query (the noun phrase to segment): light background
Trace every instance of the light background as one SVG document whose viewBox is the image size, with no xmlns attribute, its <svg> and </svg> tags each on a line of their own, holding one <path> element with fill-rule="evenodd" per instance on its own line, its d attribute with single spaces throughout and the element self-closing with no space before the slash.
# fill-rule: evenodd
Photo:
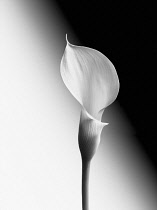
<svg viewBox="0 0 157 210">
<path fill-rule="evenodd" d="M 36 9 L 31 1 L 5 0 L 0 3 L 1 12 L 0 10 L 0 210 L 47 210 L 51 209 L 58 210 L 81 210 L 81 159 L 77 142 L 77 137 L 79 120 L 80 106 L 70 94 L 64 85 L 60 76 L 59 67 L 61 58 L 63 54 L 65 46 L 65 28 L 73 34 L 73 40 L 78 41 L 70 27 L 62 15 L 58 7 L 54 3 L 54 9 L 51 14 L 51 19 L 46 18 L 46 12 L 42 14 L 42 10 Z M 103 122 L 109 122 L 109 125 L 104 128 L 100 146 L 92 162 L 90 177 L 90 210 L 156 210 L 156 204 L 155 198 L 156 194 L 156 187 L 155 176 L 150 163 L 145 156 L 136 142 L 134 130 L 119 104 L 116 102 L 104 111 Z"/>
</svg>

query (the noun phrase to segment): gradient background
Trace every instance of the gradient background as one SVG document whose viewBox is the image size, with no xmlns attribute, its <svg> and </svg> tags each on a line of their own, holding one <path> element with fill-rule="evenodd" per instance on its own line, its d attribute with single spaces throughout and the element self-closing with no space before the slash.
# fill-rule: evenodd
<svg viewBox="0 0 157 210">
<path fill-rule="evenodd" d="M 92 161 L 90 177 L 90 210 L 155 210 L 157 205 L 156 198 L 157 193 L 156 182 L 157 156 L 155 117 L 156 98 L 155 85 L 155 75 L 156 67 L 155 62 L 157 54 L 154 36 L 155 20 L 153 6 L 131 2 L 130 4 L 125 1 L 118 2 L 90 1 L 75 1 L 71 3 L 67 1 L 4 0 L 0 2 L 0 210 L 47 210 L 51 209 L 58 210 L 81 210 L 81 159 L 78 147 L 77 138 L 80 111 L 81 107 L 65 87 L 60 76 L 59 66 L 65 47 L 65 33 L 68 33 L 68 38 L 71 43 L 90 47 L 98 50 L 105 54 L 115 65 L 120 79 L 120 92 L 116 101 L 104 111 L 103 121 L 109 123 L 102 132 L 100 147 Z"/>
</svg>

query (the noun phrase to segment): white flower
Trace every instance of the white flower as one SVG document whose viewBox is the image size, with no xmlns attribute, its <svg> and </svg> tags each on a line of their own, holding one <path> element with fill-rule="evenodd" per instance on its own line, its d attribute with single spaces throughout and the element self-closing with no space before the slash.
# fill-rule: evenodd
<svg viewBox="0 0 157 210">
<path fill-rule="evenodd" d="M 103 127 L 109 123 L 102 123 L 101 120 L 104 109 L 112 103 L 116 98 L 118 94 L 119 90 L 119 82 L 117 74 L 115 69 L 113 65 L 109 59 L 104 55 L 98 51 L 90 48 L 79 46 L 77 46 L 70 44 L 67 39 L 67 45 L 63 57 L 62 57 L 60 69 L 62 78 L 66 86 L 74 97 L 75 97 L 82 106 L 80 121 L 79 132 L 79 144 L 81 153 L 83 158 L 90 160 L 93 156 L 99 144 L 100 140 L 100 135 Z"/>
</svg>

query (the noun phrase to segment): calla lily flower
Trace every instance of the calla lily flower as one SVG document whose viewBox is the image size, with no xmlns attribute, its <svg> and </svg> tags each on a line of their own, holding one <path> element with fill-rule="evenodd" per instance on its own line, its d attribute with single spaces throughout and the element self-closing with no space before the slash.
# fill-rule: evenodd
<svg viewBox="0 0 157 210">
<path fill-rule="evenodd" d="M 80 128 L 82 131 L 82 123 L 87 122 L 89 118 L 92 125 L 93 121 L 97 127 L 102 128 L 109 123 L 101 123 L 101 119 L 104 109 L 112 103 L 116 98 L 118 94 L 119 90 L 119 82 L 117 74 L 115 69 L 113 65 L 109 59 L 104 55 L 98 51 L 90 48 L 80 46 L 76 46 L 69 43 L 66 36 L 67 43 L 65 51 L 61 61 L 60 69 L 62 78 L 66 86 L 72 94 L 82 106 L 82 109 L 80 123 Z M 98 130 L 101 132 L 101 129 Z"/>
<path fill-rule="evenodd" d="M 109 59 L 104 55 L 98 51 L 87 47 L 80 46 L 76 46 L 69 43 L 66 36 L 67 45 L 61 61 L 60 70 L 62 78 L 66 86 L 79 103 L 81 104 L 82 108 L 80 117 L 79 132 L 78 136 L 80 152 L 81 152 L 83 167 L 82 187 L 83 199 L 83 210 L 88 210 L 87 194 L 88 180 L 87 175 L 89 172 L 89 163 L 96 151 L 100 142 L 100 138 L 101 132 L 104 126 L 108 124 L 101 122 L 102 115 L 105 108 L 111 104 L 116 98 L 118 94 L 119 90 L 119 82 L 117 74 L 115 69 L 113 65 Z"/>
</svg>

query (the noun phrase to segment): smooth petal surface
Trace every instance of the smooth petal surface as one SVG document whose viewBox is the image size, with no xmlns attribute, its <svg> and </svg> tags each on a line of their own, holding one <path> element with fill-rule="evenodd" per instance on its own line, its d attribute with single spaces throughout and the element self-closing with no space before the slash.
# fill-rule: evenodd
<svg viewBox="0 0 157 210">
<path fill-rule="evenodd" d="M 64 54 L 62 58 L 61 63 L 60 69 L 62 78 L 65 84 L 69 90 L 72 94 L 86 110 L 91 116 L 98 120 L 101 120 L 102 114 L 104 109 L 109 105 L 116 99 L 119 89 L 119 82 L 117 74 L 115 69 L 113 65 L 107 57 L 98 51 L 90 48 L 80 46 L 76 46 L 71 44 L 67 40 L 67 45 Z"/>
<path fill-rule="evenodd" d="M 95 119 L 90 116 L 85 109 L 82 109 L 81 111 L 79 129 L 78 138 L 79 142 L 79 146 L 81 154 L 83 160 L 87 161 L 91 160 L 94 155 L 95 154 L 100 142 L 100 138 L 101 132 L 104 126 L 108 124 L 109 123 L 102 123 L 102 122 Z"/>
</svg>

